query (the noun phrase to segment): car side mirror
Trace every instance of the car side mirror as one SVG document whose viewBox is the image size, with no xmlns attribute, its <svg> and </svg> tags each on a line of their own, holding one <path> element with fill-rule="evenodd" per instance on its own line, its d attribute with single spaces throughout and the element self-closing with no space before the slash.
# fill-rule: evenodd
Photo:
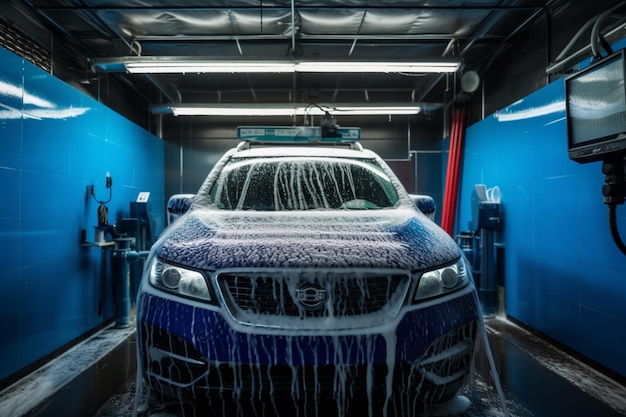
<svg viewBox="0 0 626 417">
<path fill-rule="evenodd" d="M 433 221 L 435 220 L 436 206 L 435 202 L 433 198 L 427 195 L 420 195 L 410 194 L 410 197 L 417 209 L 425 215 L 431 220 Z"/>
<path fill-rule="evenodd" d="M 188 212 L 192 204 L 196 194 L 175 194 L 170 197 L 168 201 L 167 207 L 168 217 L 168 225 L 172 224 L 176 220 L 183 215 Z"/>
</svg>

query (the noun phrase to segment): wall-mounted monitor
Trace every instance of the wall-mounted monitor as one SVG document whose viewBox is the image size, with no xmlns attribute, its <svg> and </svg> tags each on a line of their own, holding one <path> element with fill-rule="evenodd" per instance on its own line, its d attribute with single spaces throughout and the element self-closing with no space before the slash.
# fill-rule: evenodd
<svg viewBox="0 0 626 417">
<path fill-rule="evenodd" d="M 572 160 L 583 163 L 603 160 L 621 155 L 626 156 L 626 112 L 625 55 L 623 50 L 608 56 L 565 79 L 565 93 L 568 145 L 569 156 Z"/>
</svg>

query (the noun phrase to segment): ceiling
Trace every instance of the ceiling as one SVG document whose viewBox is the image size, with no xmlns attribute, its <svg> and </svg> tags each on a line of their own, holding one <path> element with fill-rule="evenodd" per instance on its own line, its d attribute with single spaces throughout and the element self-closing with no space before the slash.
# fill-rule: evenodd
<svg viewBox="0 0 626 417">
<path fill-rule="evenodd" d="M 64 36 L 75 51 L 92 64 L 108 58 L 133 56 L 206 57 L 217 59 L 277 60 L 292 59 L 356 61 L 366 59 L 389 60 L 433 60 L 452 58 L 462 61 L 462 70 L 481 70 L 513 43 L 517 35 L 542 15 L 546 8 L 562 1 L 555 0 L 252 0 L 22 0 L 21 3 L 32 9 Z M 437 108 L 450 101 L 458 89 L 458 73 L 390 74 L 336 73 L 254 74 L 130 74 L 122 71 L 114 73 L 153 105 L 171 102 L 198 103 L 385 103 L 419 103 Z"/>
</svg>

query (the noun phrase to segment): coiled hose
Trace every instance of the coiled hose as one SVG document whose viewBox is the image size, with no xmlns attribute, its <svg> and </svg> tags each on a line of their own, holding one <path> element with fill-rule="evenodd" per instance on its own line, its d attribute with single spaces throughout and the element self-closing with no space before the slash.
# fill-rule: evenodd
<svg viewBox="0 0 626 417">
<path fill-rule="evenodd" d="M 626 246 L 623 242 L 621 238 L 617 227 L 616 214 L 616 204 L 611 202 L 608 206 L 608 221 L 611 235 L 616 245 L 625 256 L 626 254 Z"/>
</svg>

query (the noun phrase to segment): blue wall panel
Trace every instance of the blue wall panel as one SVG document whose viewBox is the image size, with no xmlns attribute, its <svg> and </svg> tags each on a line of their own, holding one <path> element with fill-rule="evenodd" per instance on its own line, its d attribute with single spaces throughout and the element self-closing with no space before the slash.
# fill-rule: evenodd
<svg viewBox="0 0 626 417">
<path fill-rule="evenodd" d="M 467 129 L 457 230 L 472 230 L 474 185 L 482 182 L 488 187 L 499 186 L 501 190 L 504 225 L 500 234 L 505 250 L 505 281 L 507 314 L 625 376 L 626 364 L 621 347 L 626 346 L 626 309 L 626 259 L 615 246 L 611 238 L 607 221 L 607 206 L 603 204 L 601 189 L 604 180 L 600 163 L 578 164 L 568 159 L 567 152 L 563 79 L 549 85 Z M 626 239 L 626 207 L 618 206 L 618 225 Z"/>
<path fill-rule="evenodd" d="M 103 295 L 100 289 L 102 253 L 100 248 L 80 246 L 81 229 L 86 229 L 88 240 L 93 240 L 98 203 L 86 194 L 86 186 L 94 184 L 98 200 L 108 200 L 109 192 L 105 185 L 105 174 L 110 171 L 113 181 L 113 198 L 108 205 L 110 222 L 129 216 L 129 202 L 135 200 L 139 192 L 148 190 L 157 234 L 162 229 L 164 220 L 164 145 L 161 140 L 71 87 L 6 50 L 0 49 L 0 142 L 0 251 L 0 327 L 3 331 L 0 347 L 0 379 L 7 377 L 109 320 L 114 314 L 109 251 L 104 252 L 105 270 L 105 287 Z M 98 315 L 98 301 L 102 296 L 104 301 L 103 315 Z"/>
</svg>

